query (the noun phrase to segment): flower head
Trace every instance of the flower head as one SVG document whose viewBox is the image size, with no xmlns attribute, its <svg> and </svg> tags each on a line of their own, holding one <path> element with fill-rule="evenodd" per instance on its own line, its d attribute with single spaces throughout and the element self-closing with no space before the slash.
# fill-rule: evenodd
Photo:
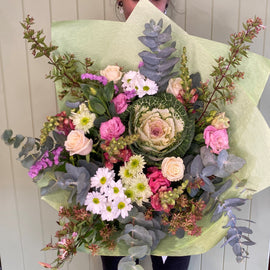
<svg viewBox="0 0 270 270">
<path fill-rule="evenodd" d="M 142 173 L 144 167 L 146 163 L 144 160 L 143 156 L 139 155 L 135 155 L 131 156 L 128 163 L 127 162 L 127 167 L 132 174 L 134 175 L 140 173 Z"/>
<path fill-rule="evenodd" d="M 113 138 L 117 139 L 123 134 L 125 130 L 125 126 L 122 123 L 119 117 L 113 117 L 113 118 L 107 121 L 102 123 L 100 127 L 100 135 L 102 139 L 107 140 L 112 140 Z"/>
<path fill-rule="evenodd" d="M 103 192 L 104 192 L 107 186 L 111 184 L 109 183 L 114 180 L 115 175 L 114 171 L 108 169 L 108 168 L 102 167 L 104 168 L 99 168 L 96 172 L 96 173 L 91 179 L 91 187 L 100 188 L 100 191 Z"/>
<path fill-rule="evenodd" d="M 77 113 L 73 112 L 71 112 L 70 120 L 71 118 L 72 120 L 76 130 L 82 130 L 86 133 L 89 133 L 89 129 L 93 127 L 96 116 L 95 114 L 90 112 L 84 103 L 82 103 L 79 108 L 79 110 Z"/>
<path fill-rule="evenodd" d="M 112 205 L 113 206 L 113 210 L 111 211 L 114 211 L 115 215 L 115 216 L 119 217 L 117 216 L 121 215 L 123 219 L 124 218 L 128 216 L 128 213 L 133 207 L 131 203 L 131 200 L 125 196 L 119 196 L 114 201 Z"/>
<path fill-rule="evenodd" d="M 105 196 L 98 192 L 89 192 L 87 196 L 85 201 L 85 205 L 88 207 L 86 209 L 91 212 L 95 214 L 101 214 L 105 207 L 106 200 Z"/>
</svg>

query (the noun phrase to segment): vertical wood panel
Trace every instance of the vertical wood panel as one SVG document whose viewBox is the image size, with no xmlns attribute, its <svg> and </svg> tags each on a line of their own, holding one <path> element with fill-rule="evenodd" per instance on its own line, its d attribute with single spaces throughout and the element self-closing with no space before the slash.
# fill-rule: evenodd
<svg viewBox="0 0 270 270">
<path fill-rule="evenodd" d="M 212 18 L 212 0 L 203 0 L 205 1 L 197 0 L 189 0 L 187 1 L 186 2 L 186 17 L 187 15 L 186 22 L 186 30 L 189 34 L 194 35 L 205 38 L 211 39 Z"/>
<path fill-rule="evenodd" d="M 2 261 L 2 265 L 3 269 L 8 270 L 16 269 L 19 270 L 24 270 L 24 265 L 21 238 L 19 227 L 18 211 L 16 203 L 16 196 L 14 186 L 14 180 L 12 172 L 12 158 L 10 150 L 1 140 L 0 145 L 1 152 L 0 159 L 1 168 L 6 168 L 3 170 L 1 170 L 0 191 L 0 206 L 1 204 L 0 213 L 1 217 L 0 222 L 0 253 Z M 6 100 L 4 78 L 3 74 L 4 70 L 3 71 L 1 44 L 0 40 L 0 127 L 1 125 L 0 132 L 2 135 L 3 130 L 8 127 L 8 123 L 6 109 Z M 11 255 L 10 257 L 10 250 L 13 250 L 12 254 L 16 259 L 15 261 Z M 3 23 L 0 21 L 1 25 Z"/>
<path fill-rule="evenodd" d="M 51 15 L 52 21 L 72 20 L 74 20 L 78 19 L 78 4 L 77 0 L 50 0 L 51 2 Z"/>
<path fill-rule="evenodd" d="M 213 29 L 212 38 L 213 40 L 225 43 L 229 40 L 230 33 L 231 34 L 238 31 L 238 25 L 239 17 L 238 19 L 239 11 L 239 0 L 228 0 L 224 1 L 216 0 L 214 1 L 213 12 Z"/>
<path fill-rule="evenodd" d="M 6 42 L 1 43 L 2 53 L 2 58 L 4 69 L 3 79 L 5 83 L 6 90 L 7 110 L 7 114 L 9 126 L 13 128 L 16 133 L 20 133 L 28 135 L 33 135 L 33 124 L 31 100 L 30 101 L 31 94 L 29 90 L 29 84 L 27 70 L 27 60 L 25 56 L 25 43 L 22 39 L 22 32 L 19 23 L 22 19 L 23 15 L 22 2 L 17 0 L 5 1 L 5 8 L 8 12 L 3 13 L 2 18 L 4 25 L 1 40 L 3 39 Z M 40 216 L 40 212 L 39 197 L 37 188 L 29 178 L 25 169 L 20 166 L 19 162 L 16 162 L 16 151 L 12 151 L 12 159 L 14 163 L 13 169 L 14 173 L 14 181 L 17 203 L 18 212 L 19 228 L 21 235 L 22 250 L 24 265 L 24 269 L 38 269 L 37 261 L 44 261 L 44 255 L 40 252 L 42 240 L 42 234 Z M 14 259 L 11 248 L 9 255 L 9 259 Z M 3 214 L 8 216 L 8 213 Z M 5 219 L 5 216 L 0 217 Z"/>
<path fill-rule="evenodd" d="M 82 0 L 78 0 L 78 11 L 79 19 L 105 19 L 104 16 L 104 4 L 103 0 L 96 1 Z"/>
<path fill-rule="evenodd" d="M 105 8 L 104 12 L 105 18 L 106 20 L 119 21 L 119 19 L 116 15 L 117 10 L 116 9 L 115 2 L 117 1 L 113 0 L 103 0 L 104 1 L 104 8 Z M 103 1 L 101 0 L 99 0 L 101 1 Z"/>
</svg>

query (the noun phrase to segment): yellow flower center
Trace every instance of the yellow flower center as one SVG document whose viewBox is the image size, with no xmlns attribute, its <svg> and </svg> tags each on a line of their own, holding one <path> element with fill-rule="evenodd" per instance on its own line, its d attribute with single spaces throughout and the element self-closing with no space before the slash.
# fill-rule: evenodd
<svg viewBox="0 0 270 270">
<path fill-rule="evenodd" d="M 118 205 L 118 209 L 120 209 L 120 210 L 125 208 L 125 203 L 124 202 L 120 202 Z"/>
<path fill-rule="evenodd" d="M 100 180 L 100 182 L 103 186 L 105 184 L 107 179 L 105 178 L 107 177 L 102 177 Z"/>
<path fill-rule="evenodd" d="M 100 202 L 98 198 L 93 198 L 93 203 L 97 204 L 101 203 Z"/>
<path fill-rule="evenodd" d="M 80 121 L 81 125 L 85 126 L 86 125 L 89 123 L 90 119 L 88 117 L 84 117 L 80 119 Z"/>
</svg>

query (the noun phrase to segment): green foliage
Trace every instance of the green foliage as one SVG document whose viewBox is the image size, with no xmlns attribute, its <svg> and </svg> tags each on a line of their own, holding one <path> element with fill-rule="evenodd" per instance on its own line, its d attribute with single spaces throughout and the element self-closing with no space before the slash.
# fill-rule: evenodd
<svg viewBox="0 0 270 270">
<path fill-rule="evenodd" d="M 202 83 L 200 90 L 201 92 L 200 99 L 205 102 L 205 105 L 198 120 L 197 121 L 200 126 L 204 123 L 205 114 L 207 117 L 207 108 L 211 105 L 217 108 L 220 101 L 224 104 L 227 102 L 232 102 L 235 97 L 234 91 L 235 87 L 235 81 L 237 81 L 244 78 L 244 73 L 236 68 L 241 64 L 242 57 L 248 57 L 247 51 L 250 49 L 249 43 L 252 43 L 254 39 L 263 28 L 261 19 L 255 16 L 254 20 L 251 19 L 247 20 L 246 24 L 243 24 L 244 31 L 239 32 L 231 35 L 229 44 L 230 48 L 229 53 L 227 57 L 219 57 L 216 61 L 217 65 L 213 67 L 213 71 L 210 75 L 213 80 L 211 85 L 207 83 Z"/>
</svg>

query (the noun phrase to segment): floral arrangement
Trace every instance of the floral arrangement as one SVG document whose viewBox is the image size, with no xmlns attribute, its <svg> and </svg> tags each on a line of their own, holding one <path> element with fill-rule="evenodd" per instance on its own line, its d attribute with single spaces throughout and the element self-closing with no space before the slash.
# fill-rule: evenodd
<svg viewBox="0 0 270 270">
<path fill-rule="evenodd" d="M 148 49 L 138 53 L 142 60 L 138 65 L 138 70 L 125 70 L 118 65 L 108 65 L 102 70 L 95 70 L 93 61 L 87 57 L 83 63 L 72 54 L 58 55 L 56 46 L 46 44 L 42 31 L 35 31 L 32 27 L 34 20 L 29 15 L 22 24 L 24 30 L 24 37 L 30 44 L 34 57 L 47 57 L 54 69 L 46 76 L 55 81 L 61 81 L 62 90 L 59 94 L 59 99 L 67 98 L 67 110 L 47 118 L 39 138 L 25 137 L 21 135 L 13 136 L 12 130 L 6 130 L 1 137 L 6 143 L 17 148 L 22 145 L 19 155 L 22 165 L 29 169 L 28 174 L 40 187 L 42 196 L 57 195 L 60 201 L 58 224 L 62 227 L 56 233 L 57 241 L 49 243 L 43 250 L 57 249 L 57 257 L 52 264 L 40 263 L 46 268 L 57 269 L 79 251 L 101 254 L 104 249 L 114 250 L 118 245 L 126 247 L 125 257 L 119 262 L 119 269 L 142 269 L 141 265 L 136 265 L 135 260 L 153 252 L 162 240 L 171 235 L 180 239 L 187 235 L 198 238 L 204 229 L 200 222 L 204 216 L 210 215 L 213 223 L 225 217 L 227 232 L 225 244 L 230 244 L 239 262 L 247 257 L 247 252 L 243 245 L 254 245 L 247 235 L 253 233 L 250 229 L 236 224 L 237 219 L 233 211 L 245 203 L 246 199 L 235 197 L 226 198 L 225 194 L 232 186 L 235 175 L 246 163 L 243 158 L 230 153 L 230 134 L 235 131 L 230 129 L 230 120 L 222 108 L 233 102 L 235 95 L 235 81 L 243 79 L 244 75 L 238 68 L 242 58 L 247 56 L 248 45 L 264 27 L 260 18 L 249 19 L 244 26 L 244 31 L 230 36 L 230 48 L 228 56 L 218 58 L 209 79 L 205 82 L 201 81 L 200 73 L 190 74 L 188 66 L 187 48 L 183 47 L 182 52 L 176 51 L 175 42 L 171 42 L 171 26 L 163 27 L 163 21 L 146 23 L 143 35 L 139 39 Z M 239 178 L 236 188 L 245 189 L 245 181 Z M 180 61 L 180 70 L 175 70 L 175 65 Z"/>
</svg>

